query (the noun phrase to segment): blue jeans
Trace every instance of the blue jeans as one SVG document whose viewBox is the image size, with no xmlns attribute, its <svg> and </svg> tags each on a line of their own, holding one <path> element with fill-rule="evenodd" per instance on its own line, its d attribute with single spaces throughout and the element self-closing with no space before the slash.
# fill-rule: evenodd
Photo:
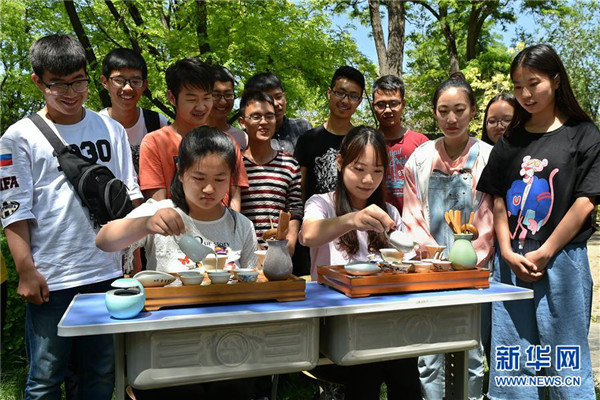
<svg viewBox="0 0 600 400">
<path fill-rule="evenodd" d="M 524 282 L 517 278 L 498 252 L 495 258 L 494 281 L 534 289 L 534 299 L 493 303 L 492 316 L 492 361 L 490 367 L 490 386 L 489 397 L 493 399 L 545 399 L 545 389 L 532 386 L 504 386 L 496 385 L 496 377 L 516 376 L 533 377 L 540 375 L 556 377 L 578 376 L 581 380 L 581 386 L 549 386 L 551 399 L 595 399 L 588 335 L 590 325 L 592 286 L 592 282 L 585 243 L 567 245 L 550 261 L 542 278 L 534 283 Z M 573 345 L 580 346 L 580 370 L 557 369 L 556 345 Z M 520 346 L 519 370 L 510 371 L 496 360 L 495 350 L 499 346 Z M 550 368 L 542 368 L 538 371 L 528 363 L 526 349 L 531 345 L 550 346 Z M 523 250 L 517 250 L 517 243 L 513 243 L 513 251 L 524 254 L 540 247 L 538 242 L 527 240 Z"/>
<path fill-rule="evenodd" d="M 61 399 L 61 384 L 64 380 L 64 375 L 72 353 L 77 377 L 79 398 L 87 400 L 111 400 L 114 384 L 114 343 L 111 335 L 102 335 L 75 337 L 58 337 L 57 332 L 57 325 L 75 295 L 79 293 L 105 292 L 110 289 L 110 284 L 113 280 L 73 288 L 50 292 L 49 302 L 39 305 L 27 303 L 26 310 L 26 347 L 30 368 L 25 389 L 25 399 Z"/>
</svg>

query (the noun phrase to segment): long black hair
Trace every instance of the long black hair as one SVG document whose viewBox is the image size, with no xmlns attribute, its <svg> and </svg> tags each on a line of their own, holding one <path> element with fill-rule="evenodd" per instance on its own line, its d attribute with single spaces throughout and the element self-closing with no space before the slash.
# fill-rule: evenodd
<svg viewBox="0 0 600 400">
<path fill-rule="evenodd" d="M 230 137 L 216 128 L 206 126 L 202 126 L 194 129 L 185 136 L 180 144 L 177 168 L 170 185 L 171 199 L 175 205 L 187 213 L 189 213 L 189 207 L 185 199 L 183 184 L 180 179 L 188 168 L 192 167 L 197 160 L 211 154 L 215 154 L 222 158 L 231 170 L 231 174 L 234 174 L 237 160 L 235 146 Z"/>
<path fill-rule="evenodd" d="M 385 198 L 385 177 L 387 176 L 388 160 L 388 155 L 385 140 L 383 134 L 374 128 L 362 125 L 352 128 L 343 139 L 339 153 L 341 157 L 341 167 L 338 173 L 336 187 L 334 196 L 336 215 L 339 216 L 355 211 L 351 204 L 349 193 L 343 182 L 343 175 L 344 169 L 350 164 L 356 161 L 361 156 L 368 145 L 372 145 L 377 156 L 377 163 L 383 166 L 383 178 L 381 183 L 368 199 L 365 207 L 374 203 L 387 213 Z M 338 240 L 337 246 L 339 250 L 344 251 L 348 254 L 352 255 L 357 253 L 359 249 L 358 237 L 356 231 L 354 230 L 341 236 Z M 370 251 L 377 251 L 381 248 L 388 247 L 389 244 L 384 234 L 370 231 L 368 233 L 368 247 Z"/>
<path fill-rule="evenodd" d="M 508 103 L 516 110 L 517 105 L 518 103 L 514 96 L 506 92 L 502 92 L 493 97 L 488 103 L 485 110 L 483 122 L 482 133 L 482 141 L 489 144 L 493 146 L 494 142 L 490 138 L 487 131 L 487 126 L 488 112 L 491 105 L 499 101 L 504 101 Z"/>
<path fill-rule="evenodd" d="M 514 79 L 514 73 L 519 68 L 528 68 L 541 73 L 547 76 L 551 79 L 559 78 L 559 85 L 555 92 L 555 108 L 565 115 L 570 123 L 589 122 L 593 122 L 587 113 L 580 106 L 572 90 L 567 72 L 560 58 L 554 49 L 549 44 L 540 44 L 529 46 L 518 53 L 511 63 L 510 71 L 511 79 Z M 516 128 L 521 127 L 531 118 L 531 114 L 528 112 L 517 102 L 513 119 L 504 136 L 510 139 L 511 134 Z"/>
</svg>

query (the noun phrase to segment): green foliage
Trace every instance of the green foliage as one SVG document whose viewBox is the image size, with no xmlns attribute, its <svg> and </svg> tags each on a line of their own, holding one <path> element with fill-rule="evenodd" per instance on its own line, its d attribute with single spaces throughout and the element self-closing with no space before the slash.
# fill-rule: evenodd
<svg viewBox="0 0 600 400">
<path fill-rule="evenodd" d="M 5 325 L 1 335 L 2 339 L 1 352 L 0 358 L 1 364 L 2 380 L 4 380 L 4 374 L 10 373 L 19 368 L 26 365 L 25 345 L 24 340 L 25 332 L 24 328 L 25 316 L 25 302 L 17 295 L 18 275 L 15 268 L 13 259 L 9 250 L 3 229 L 0 233 L 0 241 L 2 254 L 5 260 L 8 273 L 8 295 L 6 309 Z"/>
<path fill-rule="evenodd" d="M 85 32 L 93 48 L 97 63 L 89 66 L 89 74 L 96 84 L 90 85 L 90 93 L 85 106 L 97 110 L 103 107 L 98 96 L 101 60 L 111 50 L 117 47 L 139 47 L 149 66 L 149 80 L 152 96 L 164 105 L 168 104 L 163 73 L 173 61 L 186 56 L 199 55 L 201 59 L 227 66 L 241 83 L 257 72 L 272 71 L 282 79 L 287 94 L 289 115 L 306 117 L 315 124 L 322 123 L 327 116 L 326 91 L 334 70 L 341 65 L 352 65 L 364 72 L 370 82 L 376 74 L 376 66 L 360 53 L 349 35 L 333 28 L 330 18 L 324 10 L 314 9 L 310 4 L 287 1 L 206 1 L 206 37 L 198 33 L 201 19 L 197 2 L 172 0 L 136 1 L 113 1 L 114 13 L 110 11 L 106 1 L 89 0 L 74 3 Z M 35 0 L 3 0 L 1 4 L 3 29 L 1 38 L 3 70 L 2 103 L 2 131 L 17 120 L 39 108 L 43 100 L 29 77 L 31 73 L 27 53 L 30 44 L 39 37 L 54 32 L 74 33 L 62 2 Z M 139 13 L 138 26 L 129 9 L 134 7 Z M 367 112 L 358 115 L 357 122 L 369 116 Z M 143 99 L 141 104 L 146 107 L 152 106 L 148 99 Z M 238 84 L 238 94 L 244 85 Z"/>
<path fill-rule="evenodd" d="M 595 121 L 598 126 L 600 122 L 600 66 L 599 62 L 600 58 L 600 2 L 596 0 L 583 3 L 575 1 L 570 12 L 566 13 L 549 13 L 540 24 L 541 26 L 534 35 L 538 42 L 550 43 L 556 50 L 560 56 L 568 73 L 572 87 L 581 106 Z"/>
</svg>

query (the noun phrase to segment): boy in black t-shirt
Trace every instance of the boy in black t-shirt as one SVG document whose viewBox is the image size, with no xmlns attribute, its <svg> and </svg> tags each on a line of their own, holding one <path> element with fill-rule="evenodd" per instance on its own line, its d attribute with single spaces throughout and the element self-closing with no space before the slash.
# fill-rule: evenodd
<svg viewBox="0 0 600 400">
<path fill-rule="evenodd" d="M 294 155 L 301 167 L 303 199 L 308 200 L 312 195 L 326 193 L 334 189 L 337 177 L 336 160 L 338 150 L 344 137 L 352 127 L 351 118 L 361 101 L 365 85 L 365 80 L 363 74 L 355 68 L 348 66 L 342 66 L 335 71 L 331 84 L 327 91 L 330 113 L 326 122 L 322 125 L 312 129 L 303 134 L 298 140 Z"/>
<path fill-rule="evenodd" d="M 312 195 L 326 193 L 334 189 L 337 177 L 336 159 L 339 148 L 344 137 L 353 126 L 350 120 L 362 100 L 362 96 L 365 86 L 365 80 L 363 74 L 355 68 L 348 66 L 342 66 L 335 71 L 330 86 L 327 90 L 330 113 L 326 122 L 322 125 L 307 131 L 299 137 L 295 149 L 294 156 L 301 166 L 302 192 L 303 201 L 308 200 Z M 310 274 L 310 256 L 307 248 L 298 243 L 296 249 L 293 260 L 295 274 L 301 275 Z"/>
</svg>

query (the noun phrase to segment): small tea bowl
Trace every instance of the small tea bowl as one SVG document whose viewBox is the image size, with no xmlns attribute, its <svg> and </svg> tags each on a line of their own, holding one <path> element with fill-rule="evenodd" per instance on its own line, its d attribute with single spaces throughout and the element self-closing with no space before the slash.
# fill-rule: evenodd
<svg viewBox="0 0 600 400">
<path fill-rule="evenodd" d="M 198 271 L 182 271 L 178 273 L 179 278 L 183 284 L 184 285 L 188 286 L 195 285 L 200 285 L 202 282 L 204 278 L 204 274 Z"/>
<path fill-rule="evenodd" d="M 416 273 L 424 273 L 431 272 L 433 267 L 433 264 L 426 262 L 422 262 L 421 260 L 421 262 L 414 264 L 414 269 Z"/>
<path fill-rule="evenodd" d="M 208 271 L 207 273 L 212 284 L 225 284 L 228 282 L 231 275 L 228 271 Z"/>
<path fill-rule="evenodd" d="M 384 248 L 379 250 L 383 259 L 387 262 L 389 263 L 396 262 L 402 262 L 403 252 L 400 251 L 394 248 Z"/>
<path fill-rule="evenodd" d="M 446 260 L 435 260 L 433 264 L 433 270 L 437 272 L 443 272 L 448 271 L 452 263 L 450 261 Z"/>
<path fill-rule="evenodd" d="M 258 271 L 250 270 L 238 270 L 235 272 L 239 281 L 245 283 L 256 282 L 259 273 Z"/>
</svg>

